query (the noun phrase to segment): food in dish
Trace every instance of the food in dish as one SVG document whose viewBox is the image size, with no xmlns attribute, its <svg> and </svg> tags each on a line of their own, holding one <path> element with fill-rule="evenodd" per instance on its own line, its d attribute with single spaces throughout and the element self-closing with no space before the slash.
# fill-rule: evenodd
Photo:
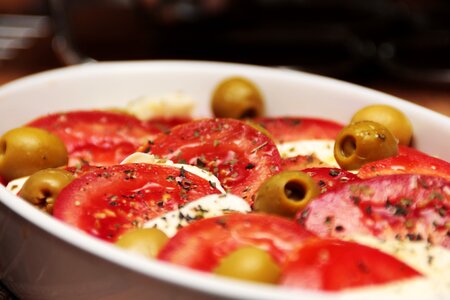
<svg viewBox="0 0 450 300">
<path fill-rule="evenodd" d="M 395 145 L 395 150 L 381 160 L 369 161 L 362 166 L 384 162 L 383 167 L 370 168 L 363 177 L 335 168 L 336 164 L 333 160 L 333 140 L 344 126 L 331 121 L 297 118 L 252 119 L 252 123 L 230 119 L 205 119 L 189 121 L 189 119 L 138 120 L 119 112 L 91 111 L 78 111 L 47 116 L 31 122 L 30 126 L 45 125 L 47 130 L 60 133 L 69 151 L 69 171 L 76 178 L 63 189 L 56 200 L 53 212 L 56 217 L 102 239 L 114 242 L 129 230 L 138 227 L 154 226 L 162 231 L 172 218 L 179 218 L 174 227 L 185 227 L 174 233 L 164 233 L 172 236 L 156 258 L 183 265 L 192 260 L 195 266 L 190 267 L 209 272 L 220 268 L 221 261 L 233 260 L 240 247 L 250 246 L 267 251 L 276 265 L 281 269 L 275 283 L 313 289 L 338 290 L 361 286 L 385 283 L 424 275 L 423 270 L 412 267 L 389 255 L 356 242 L 359 235 L 402 242 L 410 240 L 448 248 L 448 163 L 422 153 L 416 155 L 417 160 L 433 161 L 434 165 L 423 164 L 416 168 L 402 163 L 404 151 L 415 151 Z M 295 215 L 295 220 L 259 213 L 243 214 L 256 200 L 261 184 L 283 171 L 286 165 L 293 169 L 292 156 L 299 160 L 303 159 L 302 168 L 309 167 L 304 173 L 317 183 L 317 190 L 322 193 L 299 210 Z M 242 197 L 242 203 L 221 208 L 220 216 L 205 219 L 204 215 L 211 210 L 196 204 L 188 214 L 176 209 L 183 205 L 191 205 L 204 196 L 220 201 L 229 198 L 222 191 Z M 328 283 L 336 272 L 343 272 L 343 266 L 358 262 L 351 274 L 360 274 L 356 280 Z M 301 183 L 285 187 L 290 202 L 294 198 L 303 199 L 304 187 Z M 138 149 L 150 155 L 119 165 L 123 158 Z M 316 271 L 308 280 L 299 280 L 299 270 Z M 274 130 L 266 124 L 288 124 L 290 130 Z M 199 175 L 204 169 L 214 175 L 218 181 L 206 179 Z M 350 253 L 348 262 L 332 255 L 339 252 Z M 299 155 L 298 149 L 307 149 L 311 142 L 315 151 Z M 373 198 L 377 192 L 382 193 L 383 203 Z M 324 260 L 329 263 L 322 269 L 314 267 Z M 305 134 L 303 129 L 309 121 L 311 133 Z M 264 126 L 267 132 L 259 130 L 255 123 Z M 381 170 L 389 175 L 374 177 Z M 302 257 L 311 257 L 312 267 Z M 377 262 L 372 261 L 367 257 L 377 257 Z M 288 142 L 289 148 L 280 154 Z M 199 228 L 201 233 L 189 233 Z M 205 241 L 210 241 L 213 245 L 205 245 Z M 148 128 L 157 128 L 158 133 Z"/>
</svg>

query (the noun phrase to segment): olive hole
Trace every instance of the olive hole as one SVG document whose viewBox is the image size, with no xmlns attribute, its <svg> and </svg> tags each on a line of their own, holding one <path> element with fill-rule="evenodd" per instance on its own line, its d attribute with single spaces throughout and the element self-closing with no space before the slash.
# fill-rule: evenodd
<svg viewBox="0 0 450 300">
<path fill-rule="evenodd" d="M 258 116 L 257 113 L 256 109 L 252 108 L 250 108 L 246 110 L 241 114 L 240 118 L 242 119 L 247 118 L 254 118 Z"/>
<path fill-rule="evenodd" d="M 284 188 L 284 192 L 287 198 L 294 201 L 301 201 L 305 198 L 306 192 L 304 185 L 297 181 L 288 181 Z"/>
<path fill-rule="evenodd" d="M 43 189 L 41 192 L 41 195 L 40 200 L 43 202 L 47 201 L 45 200 L 52 197 L 53 196 L 53 192 L 47 189 Z"/>
<path fill-rule="evenodd" d="M 345 157 L 349 157 L 353 155 L 355 153 L 356 149 L 356 141 L 354 137 L 352 136 L 347 136 L 341 140 L 341 152 Z"/>
</svg>

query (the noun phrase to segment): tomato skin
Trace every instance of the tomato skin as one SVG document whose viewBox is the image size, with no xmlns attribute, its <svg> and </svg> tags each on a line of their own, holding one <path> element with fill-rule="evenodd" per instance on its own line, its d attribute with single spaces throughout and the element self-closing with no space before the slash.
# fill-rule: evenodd
<svg viewBox="0 0 450 300">
<path fill-rule="evenodd" d="M 272 136 L 276 143 L 280 143 L 304 140 L 313 139 L 335 139 L 338 133 L 342 130 L 343 126 L 340 124 L 333 121 L 317 118 L 301 117 L 277 117 L 273 118 L 267 117 L 259 118 L 253 119 L 254 122 L 260 125 L 268 131 Z"/>
<path fill-rule="evenodd" d="M 328 291 L 337 291 L 349 288 L 383 284 L 395 281 L 421 276 L 419 272 L 393 257 L 378 250 L 356 243 L 342 240 L 320 239 L 313 239 L 305 242 L 290 258 L 282 270 L 282 276 L 280 284 L 285 286 Z"/>
<path fill-rule="evenodd" d="M 317 184 L 319 185 L 321 193 L 323 193 L 331 190 L 346 184 L 352 182 L 359 180 L 359 177 L 352 173 L 338 168 L 318 167 L 314 167 L 312 168 L 306 168 L 301 171 L 305 173 L 312 177 Z"/>
<path fill-rule="evenodd" d="M 195 175 L 178 168 L 160 165 L 142 164 L 126 164 L 97 168 L 73 180 L 59 195 L 55 204 L 53 213 L 55 217 L 92 235 L 108 241 L 115 241 L 120 234 L 134 227 L 140 227 L 147 221 L 169 211 L 176 209 L 182 205 L 206 195 L 221 193 L 207 181 Z"/>
<path fill-rule="evenodd" d="M 399 145 L 399 152 L 397 156 L 368 163 L 362 166 L 357 175 L 361 178 L 369 178 L 382 175 L 397 174 L 419 174 L 437 176 L 450 180 L 450 163 L 445 161 L 428 155 L 415 149 L 405 146 Z"/>
<path fill-rule="evenodd" d="M 251 245 L 266 250 L 273 257 L 275 261 L 281 264 L 285 261 L 289 253 L 313 235 L 300 227 L 290 220 L 275 216 L 257 213 L 244 214 L 234 213 L 219 217 L 204 219 L 193 223 L 179 230 L 177 234 L 169 241 L 159 254 L 159 259 L 194 269 L 209 272 L 218 265 L 220 259 L 238 248 Z"/>
<path fill-rule="evenodd" d="M 297 222 L 308 230 L 322 237 L 347 237 L 353 234 L 366 234 L 388 239 L 409 240 L 425 240 L 433 244 L 441 245 L 450 249 L 450 233 L 447 227 L 450 222 L 450 182 L 440 177 L 421 175 L 398 174 L 377 177 L 359 181 L 352 182 L 323 194 L 313 200 L 306 209 L 296 216 Z"/>
<path fill-rule="evenodd" d="M 75 166 L 81 164 L 104 165 L 108 165 L 120 163 L 124 158 L 132 153 L 146 140 L 152 138 L 157 134 L 167 130 L 174 125 L 186 121 L 183 119 L 156 119 L 143 122 L 132 116 L 127 114 L 108 111 L 70 111 L 72 112 L 57 113 L 44 116 L 28 123 L 28 126 L 36 127 L 48 130 L 61 138 L 66 145 L 69 155 L 69 166 Z"/>
<path fill-rule="evenodd" d="M 271 139 L 261 132 L 244 122 L 233 119 L 203 119 L 175 126 L 169 134 L 160 134 L 150 143 L 141 147 L 140 150 L 146 150 L 151 154 L 166 158 L 178 163 L 186 163 L 200 167 L 216 175 L 225 189 L 229 192 L 240 196 L 251 204 L 256 191 L 264 180 L 279 172 L 281 163 L 280 154 Z"/>
</svg>

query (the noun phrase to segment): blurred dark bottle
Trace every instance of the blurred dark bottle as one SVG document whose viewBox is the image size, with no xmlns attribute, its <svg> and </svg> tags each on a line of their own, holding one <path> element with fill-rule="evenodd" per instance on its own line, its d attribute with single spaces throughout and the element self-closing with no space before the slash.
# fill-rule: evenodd
<svg viewBox="0 0 450 300">
<path fill-rule="evenodd" d="M 434 26 L 436 20 L 442 20 L 440 27 L 446 28 L 445 20 L 450 20 L 449 5 L 447 1 L 430 1 L 420 9 L 424 14 L 417 13 L 410 1 L 380 0 L 363 1 L 355 0 L 165 0 L 64 0 L 53 0 L 53 6 L 60 34 L 67 39 L 65 47 L 72 48 L 85 59 L 90 58 L 101 60 L 130 59 L 187 59 L 225 61 L 291 67 L 336 77 L 341 77 L 357 73 L 374 72 L 396 63 L 407 64 L 417 61 L 416 57 L 406 55 L 420 49 L 408 49 L 406 54 L 402 47 L 403 40 L 424 34 Z M 426 18 L 439 11 L 443 17 Z M 430 46 L 430 41 L 423 41 L 422 46 Z"/>
</svg>

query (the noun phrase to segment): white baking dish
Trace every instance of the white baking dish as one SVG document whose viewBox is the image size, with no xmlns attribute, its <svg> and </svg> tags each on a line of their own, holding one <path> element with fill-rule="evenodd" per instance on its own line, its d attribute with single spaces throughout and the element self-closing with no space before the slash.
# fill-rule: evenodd
<svg viewBox="0 0 450 300">
<path fill-rule="evenodd" d="M 145 95 L 156 96 L 178 91 L 188 94 L 197 101 L 196 116 L 209 116 L 209 99 L 212 89 L 222 78 L 233 75 L 242 75 L 251 79 L 259 85 L 265 97 L 269 115 L 299 115 L 329 118 L 345 123 L 357 109 L 372 103 L 386 103 L 396 106 L 408 115 L 414 125 L 414 143 L 416 147 L 428 153 L 450 160 L 450 118 L 388 95 L 340 81 L 293 71 L 233 64 L 198 62 L 161 61 L 157 62 L 141 62 L 103 63 L 77 66 L 46 72 L 15 81 L 0 88 L 0 134 L 10 129 L 21 125 L 35 117 L 51 112 L 80 108 L 107 107 L 123 105 L 132 99 Z M 333 294 L 296 290 L 290 290 L 223 279 L 159 262 L 129 255 L 111 245 L 95 239 L 44 214 L 0 187 L 0 279 L 22 299 L 205 299 L 229 298 L 244 299 L 373 299 L 410 299 L 416 296 L 413 292 L 401 294 L 371 291 Z M 450 295 L 433 295 L 433 291 L 426 291 L 428 299 L 449 299 Z"/>
</svg>

